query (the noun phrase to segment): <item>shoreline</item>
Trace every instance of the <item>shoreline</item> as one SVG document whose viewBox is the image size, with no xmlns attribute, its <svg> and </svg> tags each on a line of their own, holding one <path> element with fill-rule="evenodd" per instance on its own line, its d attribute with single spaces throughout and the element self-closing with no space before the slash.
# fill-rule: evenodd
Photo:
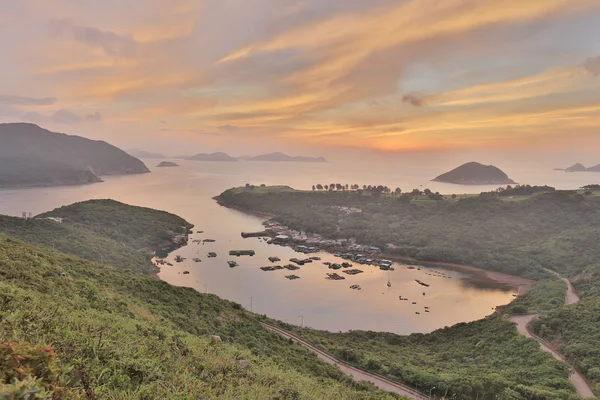
<svg viewBox="0 0 600 400">
<path fill-rule="evenodd" d="M 519 276 L 488 270 L 471 265 L 461 264 L 439 261 L 423 261 L 412 257 L 399 255 L 392 253 L 381 252 L 381 256 L 391 260 L 411 264 L 419 264 L 424 266 L 437 267 L 441 267 L 462 272 L 466 272 L 477 278 L 516 289 L 518 297 L 527 293 L 536 282 L 536 281 Z M 224 203 L 216 196 L 212 198 L 221 206 L 247 214 L 268 219 L 262 224 L 277 216 L 273 214 L 251 211 Z M 334 254 L 341 250 L 346 250 L 344 248 L 333 246 L 321 246 L 321 250 Z M 293 244 L 289 243 L 284 246 L 293 248 Z M 270 233 L 273 235 L 277 233 Z"/>
<path fill-rule="evenodd" d="M 536 282 L 536 281 L 525 278 L 520 276 L 507 274 L 505 273 L 487 270 L 475 266 L 463 264 L 458 264 L 440 261 L 423 261 L 415 258 L 387 253 L 382 253 L 382 256 L 394 260 L 407 263 L 422 265 L 428 267 L 440 267 L 461 272 L 467 272 L 475 276 L 504 285 L 505 285 L 518 290 L 518 297 L 526 294 Z"/>
</svg>

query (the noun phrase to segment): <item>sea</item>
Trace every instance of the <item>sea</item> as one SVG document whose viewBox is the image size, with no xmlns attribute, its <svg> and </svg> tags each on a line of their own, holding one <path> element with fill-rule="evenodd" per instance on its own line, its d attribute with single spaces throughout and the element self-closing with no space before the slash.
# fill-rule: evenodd
<svg viewBox="0 0 600 400">
<path fill-rule="evenodd" d="M 300 189 L 310 189 L 313 185 L 334 183 L 368 185 L 383 185 L 408 191 L 417 188 L 448 194 L 476 193 L 492 190 L 495 186 L 462 186 L 431 182 L 432 178 L 446 171 L 430 163 L 348 162 L 311 163 L 233 162 L 201 162 L 173 160 L 181 166 L 170 168 L 155 168 L 161 160 L 143 160 L 151 170 L 150 174 L 104 177 L 104 183 L 79 186 L 0 190 L 0 213 L 20 217 L 23 212 L 35 215 L 65 205 L 91 199 L 113 199 L 133 205 L 155 208 L 175 213 L 195 225 L 188 245 L 170 254 L 168 260 L 173 266 L 164 265 L 157 276 L 171 284 L 193 288 L 202 293 L 211 293 L 240 304 L 247 309 L 288 323 L 332 331 L 365 330 L 394 332 L 400 334 L 425 333 L 458 323 L 480 319 L 494 312 L 495 307 L 509 303 L 515 296 L 516 290 L 476 279 L 468 273 L 421 265 L 417 269 L 401 263 L 394 263 L 392 271 L 383 271 L 374 266 L 354 265 L 364 273 L 352 276 L 339 272 L 346 279 L 337 281 L 325 279 L 330 271 L 324 262 L 343 262 L 325 251 L 309 255 L 322 258 L 295 271 L 282 270 L 266 272 L 259 267 L 271 265 L 267 257 L 276 256 L 286 265 L 292 257 L 307 258 L 290 248 L 271 244 L 259 238 L 241 238 L 241 232 L 262 231 L 264 219 L 220 206 L 212 198 L 225 190 L 246 184 L 287 185 Z M 598 182 L 600 174 L 580 173 L 573 174 L 528 166 L 503 169 L 517 182 L 535 185 L 548 185 L 563 189 L 572 189 Z M 255 250 L 255 256 L 230 257 L 229 250 Z M 226 263 L 235 260 L 239 265 L 231 269 Z M 288 280 L 286 275 L 297 275 L 300 279 Z M 185 258 L 184 262 L 174 262 L 177 255 Z M 415 280 L 426 282 L 430 287 L 420 286 Z M 208 258 L 208 252 L 218 253 L 216 258 Z M 193 242 L 212 238 L 214 242 Z M 354 285 L 359 285 L 361 289 L 350 289 Z"/>
</svg>

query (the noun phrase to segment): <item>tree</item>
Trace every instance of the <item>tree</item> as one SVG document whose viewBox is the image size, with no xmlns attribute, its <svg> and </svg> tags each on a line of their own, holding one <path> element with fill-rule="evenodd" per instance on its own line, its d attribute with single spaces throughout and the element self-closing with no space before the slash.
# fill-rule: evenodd
<svg viewBox="0 0 600 400">
<path fill-rule="evenodd" d="M 363 185 L 363 190 L 367 190 L 367 185 Z"/>
<path fill-rule="evenodd" d="M 338 183 L 336 184 L 335 185 L 336 190 L 338 190 L 338 191 L 343 189 L 342 185 Z"/>
<path fill-rule="evenodd" d="M 413 189 L 411 193 L 414 196 L 419 196 L 421 195 L 421 191 L 418 189 Z"/>
<path fill-rule="evenodd" d="M 315 191 L 316 190 L 316 186 L 314 185 L 312 185 L 312 190 Z"/>
<path fill-rule="evenodd" d="M 401 188 L 397 187 L 394 191 L 395 196 L 396 195 L 400 195 L 402 192 Z"/>
<path fill-rule="evenodd" d="M 345 190 L 348 190 L 349 189 L 349 185 L 347 184 L 345 184 Z"/>
<path fill-rule="evenodd" d="M 426 188 L 423 192 L 424 194 L 429 196 L 430 194 L 431 196 L 432 192 L 431 190 L 427 188 L 427 190 Z"/>
<path fill-rule="evenodd" d="M 323 185 L 319 184 L 316 185 L 317 190 L 321 191 L 322 189 L 323 191 Z"/>
</svg>

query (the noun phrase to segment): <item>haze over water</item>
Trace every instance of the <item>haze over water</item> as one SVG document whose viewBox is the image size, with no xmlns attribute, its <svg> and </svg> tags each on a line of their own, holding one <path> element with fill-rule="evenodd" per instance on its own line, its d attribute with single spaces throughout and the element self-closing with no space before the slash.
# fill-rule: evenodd
<svg viewBox="0 0 600 400">
<path fill-rule="evenodd" d="M 17 216 L 24 211 L 36 214 L 64 205 L 89 199 L 110 198 L 130 204 L 165 210 L 179 215 L 195 225 L 194 231 L 203 230 L 203 234 L 192 234 L 189 245 L 169 255 L 170 261 L 178 254 L 188 258 L 185 262 L 163 267 L 160 277 L 170 283 L 209 292 L 239 303 L 255 312 L 300 325 L 303 316 L 305 325 L 333 331 L 355 329 L 386 331 L 401 333 L 426 332 L 459 322 L 475 320 L 490 314 L 495 306 L 508 303 L 514 291 L 472 286 L 464 274 L 435 268 L 453 279 L 425 275 L 430 269 L 410 270 L 400 264 L 395 264 L 395 271 L 389 273 L 370 266 L 354 265 L 365 272 L 359 276 L 348 276 L 342 281 L 328 281 L 324 276 L 329 271 L 322 261 L 334 261 L 334 257 L 326 253 L 314 254 L 323 258 L 296 271 L 263 272 L 258 268 L 270 264 L 266 257 L 279 256 L 284 266 L 291 257 L 304 257 L 285 247 L 270 245 L 258 239 L 241 239 L 240 232 L 262 230 L 262 219 L 220 206 L 211 198 L 226 189 L 247 183 L 272 185 L 280 183 L 307 190 L 316 183 L 381 184 L 407 191 L 420 186 L 444 193 L 475 193 L 496 187 L 455 186 L 428 181 L 445 170 L 436 167 L 411 163 L 337 163 L 312 164 L 290 163 L 217 163 L 176 160 L 180 168 L 153 168 L 161 160 L 145 160 L 152 174 L 105 178 L 106 182 L 87 186 L 0 190 L 0 213 Z M 564 189 L 573 188 L 598 181 L 593 173 L 571 174 L 543 169 L 503 168 L 517 183 L 546 184 Z M 226 254 L 233 249 L 253 249 L 257 254 L 253 257 L 232 258 Z M 192 239 L 215 239 L 216 243 L 194 244 Z M 230 269 L 225 262 L 233 258 L 241 265 Z M 415 278 L 430 284 L 431 288 L 424 288 L 416 283 Z M 300 276 L 300 280 L 290 281 L 283 277 L 292 274 Z M 348 289 L 354 283 L 363 287 L 360 291 Z M 205 255 L 211 250 L 219 256 L 212 259 Z M 192 262 L 193 257 L 201 257 L 202 263 Z M 408 297 L 410 301 L 399 301 L 398 296 Z M 388 279 L 393 283 L 390 289 L 385 285 Z M 424 314 L 425 305 L 432 310 Z"/>
</svg>

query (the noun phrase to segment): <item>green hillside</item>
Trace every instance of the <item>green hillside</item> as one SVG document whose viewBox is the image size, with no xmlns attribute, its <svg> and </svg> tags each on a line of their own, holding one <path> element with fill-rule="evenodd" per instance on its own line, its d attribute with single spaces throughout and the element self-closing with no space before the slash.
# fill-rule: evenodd
<svg viewBox="0 0 600 400">
<path fill-rule="evenodd" d="M 367 191 L 276 191 L 250 187 L 227 190 L 216 198 L 221 204 L 247 211 L 270 213 L 278 221 L 294 229 L 317 233 L 329 238 L 355 238 L 358 243 L 378 246 L 389 253 L 425 261 L 439 261 L 474 265 L 481 268 L 539 279 L 548 275 L 541 268 L 549 268 L 567 275 L 575 274 L 600 259 L 600 229 L 600 197 L 586 196 L 573 192 L 561 192 L 537 194 L 519 201 L 509 201 L 496 195 L 484 195 L 455 200 L 413 201 L 412 194 L 396 195 L 381 195 Z M 348 213 L 333 206 L 357 207 L 361 212 Z"/>
<path fill-rule="evenodd" d="M 41 398 L 70 399 L 303 399 L 392 399 L 389 395 L 368 386 L 355 384 L 333 367 L 322 363 L 304 349 L 267 332 L 238 305 L 213 296 L 200 294 L 192 289 L 174 287 L 155 279 L 118 268 L 98 264 L 70 256 L 39 249 L 10 238 L 0 236 L 0 374 L 0 399 L 28 399 Z M 219 335 L 224 342 L 211 345 L 211 335 Z"/>
<path fill-rule="evenodd" d="M 151 253 L 155 251 L 161 253 L 174 249 L 179 246 L 174 241 L 177 236 L 185 234 L 192 225 L 178 216 L 162 211 L 128 205 L 111 200 L 91 200 L 59 208 L 27 220 L 14 217 L 0 216 L 0 233 L 26 241 L 35 245 L 48 247 L 64 253 L 75 255 L 85 259 L 122 267 L 146 274 L 154 273 L 155 269 L 150 260 Z M 49 220 L 46 217 L 62 217 L 62 223 Z"/>
</svg>

